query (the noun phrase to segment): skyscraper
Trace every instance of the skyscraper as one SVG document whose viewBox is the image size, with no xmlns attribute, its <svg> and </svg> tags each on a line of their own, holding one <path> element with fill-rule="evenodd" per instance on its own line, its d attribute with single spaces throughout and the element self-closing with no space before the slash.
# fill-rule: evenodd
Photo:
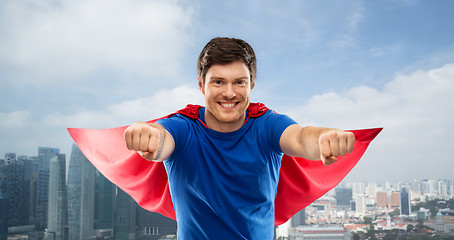
<svg viewBox="0 0 454 240">
<path fill-rule="evenodd" d="M 23 207 L 22 203 L 24 200 L 24 177 L 23 164 L 22 159 L 18 160 L 15 153 L 9 153 L 5 154 L 5 159 L 7 159 L 6 172 L 8 184 L 9 204 L 8 227 L 18 226 L 25 225 L 27 220 L 26 215 L 25 209 Z"/>
<path fill-rule="evenodd" d="M 376 195 L 377 203 L 377 207 L 382 208 L 386 208 L 388 203 L 388 196 L 387 192 L 377 192 Z"/>
<path fill-rule="evenodd" d="M 66 172 L 66 156 L 63 154 L 59 154 L 50 160 L 49 173 L 49 197 L 48 218 L 48 222 L 47 227 L 48 231 L 55 234 L 54 240 L 66 240 L 65 229 L 68 224 L 68 219 L 67 212 L 68 214 L 67 203 Z"/>
<path fill-rule="evenodd" d="M 29 170 L 26 163 L 24 167 L 25 169 L 26 178 L 30 177 L 29 188 L 29 197 L 30 195 L 29 204 L 29 222 L 31 225 L 35 224 L 35 210 L 36 194 L 38 175 L 38 157 L 30 157 L 29 160 L 31 163 L 30 169 Z"/>
<path fill-rule="evenodd" d="M 336 188 L 335 189 L 335 194 L 336 194 L 335 198 L 337 202 L 337 208 L 340 209 L 346 209 L 350 208 L 350 202 L 352 201 L 353 193 L 351 188 L 342 188 L 338 187 Z"/>
<path fill-rule="evenodd" d="M 352 183 L 347 183 L 347 187 L 351 188 L 352 190 L 353 195 L 364 195 L 366 192 L 366 185 L 364 183 L 360 182 L 350 182 Z"/>
<path fill-rule="evenodd" d="M 400 207 L 401 203 L 400 197 L 400 193 L 398 192 L 391 192 L 390 197 L 390 204 L 392 208 L 396 208 Z"/>
<path fill-rule="evenodd" d="M 355 199 L 356 205 L 356 213 L 359 214 L 365 214 L 367 211 L 366 199 L 365 195 L 356 195 Z"/>
<path fill-rule="evenodd" d="M 305 209 L 302 209 L 302 210 L 296 213 L 291 219 L 291 227 L 294 228 L 295 228 L 302 225 L 306 225 L 305 220 L 306 216 L 305 211 Z"/>
<path fill-rule="evenodd" d="M 177 226 L 176 221 L 166 217 L 158 213 L 151 212 L 144 209 L 140 207 L 137 207 L 137 218 L 138 234 L 137 238 L 145 240 L 158 240 L 167 235 L 176 235 L 177 230 Z"/>
<path fill-rule="evenodd" d="M 410 215 L 411 213 L 411 209 L 410 194 L 407 188 L 402 188 L 400 194 L 400 214 L 403 215 Z"/>
<path fill-rule="evenodd" d="M 95 208 L 94 225 L 96 230 L 110 230 L 113 234 L 114 218 L 114 206 L 115 194 L 116 186 L 107 179 L 97 170 L 95 170 Z"/>
<path fill-rule="evenodd" d="M 68 178 L 68 213 L 69 235 L 69 240 L 74 240 L 87 239 L 94 236 L 94 220 L 95 176 L 95 170 L 93 166 L 79 149 L 77 145 L 73 144 L 70 159 Z"/>
<path fill-rule="evenodd" d="M 4 166 L 0 166 L 0 240 L 5 240 L 7 239 L 8 231 L 8 216 L 9 210 L 8 212 L 9 197 L 7 189 L 8 185 L 6 176 L 5 171 L 6 166 L 2 165 Z"/>
<path fill-rule="evenodd" d="M 427 195 L 431 195 L 436 194 L 437 190 L 437 182 L 436 184 L 435 180 L 427 179 L 425 179 L 421 181 L 421 188 L 422 194 Z"/>
<path fill-rule="evenodd" d="M 38 169 L 36 190 L 35 207 L 35 230 L 43 230 L 47 227 L 48 213 L 49 184 L 49 162 L 51 158 L 56 157 L 59 153 L 59 149 L 46 147 L 38 147 Z"/>
<path fill-rule="evenodd" d="M 368 183 L 366 187 L 366 196 L 369 197 L 375 197 L 375 196 L 377 192 L 377 184 L 372 182 L 373 183 Z"/>
<path fill-rule="evenodd" d="M 17 158 L 16 157 L 16 153 L 5 153 L 5 157 L 4 162 L 5 165 L 9 165 L 15 163 Z"/>
<path fill-rule="evenodd" d="M 21 201 L 21 207 L 24 213 L 23 218 L 23 225 L 33 224 L 32 205 L 31 206 L 32 200 L 34 204 L 34 196 L 32 196 L 32 192 L 34 192 L 34 181 L 33 177 L 36 173 L 37 169 L 36 168 L 36 164 L 26 156 L 19 156 L 18 160 L 22 161 L 23 169 L 23 194 L 22 192 L 23 198 Z"/>
<path fill-rule="evenodd" d="M 116 190 L 115 218 L 115 236 L 117 239 L 132 240 L 136 239 L 136 215 L 137 203 L 127 194 L 124 191 L 117 187 Z"/>
</svg>

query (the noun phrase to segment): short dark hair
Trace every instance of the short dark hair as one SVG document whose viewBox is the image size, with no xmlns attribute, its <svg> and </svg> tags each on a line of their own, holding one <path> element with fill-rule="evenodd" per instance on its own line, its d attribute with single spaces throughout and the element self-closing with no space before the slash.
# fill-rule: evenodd
<svg viewBox="0 0 454 240">
<path fill-rule="evenodd" d="M 247 66 L 249 70 L 250 74 L 251 83 L 255 82 L 256 74 L 256 57 L 254 51 L 250 45 L 246 41 L 236 38 L 218 37 L 210 40 L 205 46 L 199 56 L 197 66 L 198 74 L 204 85 L 207 71 L 214 64 L 219 64 L 223 65 L 231 63 L 239 60 L 244 62 Z"/>
</svg>

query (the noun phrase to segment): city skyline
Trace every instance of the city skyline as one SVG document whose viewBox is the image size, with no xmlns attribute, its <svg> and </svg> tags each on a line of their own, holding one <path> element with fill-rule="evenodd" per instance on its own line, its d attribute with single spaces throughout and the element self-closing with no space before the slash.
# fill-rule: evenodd
<svg viewBox="0 0 454 240">
<path fill-rule="evenodd" d="M 109 239 L 113 235 L 120 239 L 141 239 L 156 240 L 167 234 L 176 234 L 176 222 L 161 215 L 144 210 L 128 195 L 101 175 L 74 143 L 69 160 L 69 167 L 66 171 L 66 155 L 60 153 L 59 149 L 46 147 L 39 147 L 37 157 L 30 157 L 8 152 L 0 162 L 0 208 L 2 212 L 0 219 L 1 226 L 0 231 L 0 239 L 6 239 L 6 232 L 28 235 L 29 239 L 48 239 L 49 235 L 53 235 L 53 239 Z"/>
<path fill-rule="evenodd" d="M 57 239 L 84 239 L 96 236 L 103 239 L 113 236 L 122 239 L 145 239 L 154 240 L 168 234 L 174 235 L 176 231 L 176 222 L 161 215 L 144 210 L 128 195 L 120 189 L 116 187 L 100 174 L 82 153 L 74 143 L 69 158 L 69 170 L 65 169 L 66 155 L 56 148 L 40 147 L 36 156 L 27 156 L 8 152 L 0 162 L 0 209 L 5 209 L 6 215 L 0 215 L 0 222 L 8 222 L 10 227 L 22 227 L 21 234 L 27 235 L 33 239 L 39 239 L 39 233 L 45 237 L 51 234 Z M 307 220 L 308 224 L 321 224 L 328 228 L 330 224 L 336 223 L 340 229 L 364 229 L 364 224 L 358 218 L 378 216 L 377 228 L 400 228 L 405 230 L 408 225 L 413 224 L 422 217 L 429 226 L 439 226 L 437 232 L 449 232 L 454 226 L 451 220 L 454 210 L 444 208 L 433 209 L 447 215 L 446 222 L 428 217 L 437 214 L 430 209 L 411 210 L 413 205 L 423 202 L 452 202 L 454 198 L 454 179 L 422 179 L 424 180 L 399 183 L 343 182 L 294 216 L 291 222 L 278 226 L 286 232 L 287 227 L 297 228 Z M 400 209 L 400 217 L 392 227 L 390 215 Z M 0 238 L 6 239 L 5 229 L 0 229 Z M 379 223 L 383 217 L 387 215 L 387 224 Z M 311 213 L 309 218 L 304 217 L 307 211 Z"/>
<path fill-rule="evenodd" d="M 301 124 L 348 129 L 383 127 L 384 129 L 372 143 L 360 162 L 347 177 L 348 180 L 374 181 L 451 177 L 454 163 L 450 154 L 454 117 L 454 95 L 454 28 L 453 1 L 443 0 L 437 2 L 418 0 L 392 1 L 294 1 L 278 2 L 254 0 L 246 3 L 239 1 L 178 0 L 174 1 L 109 0 L 83 1 L 44 0 L 39 2 L 3 0 L 0 5 L 0 157 L 7 152 L 21 152 L 25 155 L 32 155 L 39 146 L 51 146 L 66 154 L 70 153 L 72 141 L 65 128 L 107 128 L 128 125 L 136 121 L 146 121 L 172 113 L 188 104 L 203 104 L 203 97 L 197 86 L 196 60 L 201 49 L 211 38 L 219 36 L 237 37 L 247 40 L 254 48 L 258 59 L 257 81 L 251 96 L 251 102 L 262 102 L 277 112 L 287 114 Z"/>
<path fill-rule="evenodd" d="M 48 158 L 56 156 L 68 156 L 68 159 L 71 159 L 73 155 L 75 155 L 80 158 L 84 158 L 86 162 L 87 161 L 90 168 L 96 169 L 85 156 L 80 151 L 77 145 L 73 142 L 71 154 L 67 155 L 61 152 L 59 148 L 47 147 L 40 146 L 37 151 L 37 155 L 31 155 L 31 156 L 19 153 L 13 152 L 6 152 L 2 158 L 0 154 L 0 164 L 14 163 L 14 161 L 18 161 L 22 159 L 25 159 L 34 163 L 38 164 L 40 153 L 42 151 L 54 151 L 49 153 L 43 158 Z M 401 181 L 384 180 L 384 181 L 373 180 L 369 179 L 364 181 L 356 180 L 350 180 L 346 177 L 334 188 L 339 187 L 343 187 L 346 185 L 351 186 L 348 188 L 356 188 L 349 185 L 354 183 L 365 184 L 378 184 L 387 188 L 392 188 L 389 186 L 400 186 L 400 184 L 409 184 L 414 183 L 420 181 L 420 182 L 424 181 L 425 182 L 429 181 L 432 185 L 436 183 L 433 181 L 441 181 L 446 180 L 454 182 L 454 178 L 452 177 L 442 178 L 444 177 L 432 178 L 427 177 L 418 179 L 409 179 Z M 65 169 L 66 173 L 66 181 L 68 181 L 70 177 L 69 171 L 66 171 L 71 167 L 69 162 L 71 161 L 67 160 Z M 103 175 L 98 171 L 96 170 L 96 175 L 100 175 L 105 179 Z M 14 159 L 13 163 L 10 159 Z M 106 179 L 109 183 L 111 182 Z"/>
</svg>

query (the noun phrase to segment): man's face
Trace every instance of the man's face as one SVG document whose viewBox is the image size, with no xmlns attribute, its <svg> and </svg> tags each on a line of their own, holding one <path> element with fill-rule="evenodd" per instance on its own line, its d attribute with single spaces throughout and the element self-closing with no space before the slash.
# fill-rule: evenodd
<svg viewBox="0 0 454 240">
<path fill-rule="evenodd" d="M 251 91 L 255 84 L 251 82 L 249 69 L 243 61 L 236 61 L 232 63 L 224 65 L 212 65 L 207 72 L 204 85 L 199 78 L 199 86 L 205 97 L 206 110 L 205 117 L 209 127 L 217 130 L 229 128 L 229 126 L 242 126 L 245 120 L 245 114 L 249 104 Z"/>
</svg>

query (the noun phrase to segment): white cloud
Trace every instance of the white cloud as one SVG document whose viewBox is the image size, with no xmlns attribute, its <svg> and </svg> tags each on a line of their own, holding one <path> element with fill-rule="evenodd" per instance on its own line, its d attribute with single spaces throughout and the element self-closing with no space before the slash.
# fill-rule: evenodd
<svg viewBox="0 0 454 240">
<path fill-rule="evenodd" d="M 33 113 L 26 111 L 15 111 L 11 112 L 0 112 L 0 153 L 9 152 L 15 152 L 21 155 L 23 154 L 27 154 L 31 145 L 35 143 L 36 137 L 42 133 L 42 129 L 37 121 L 33 117 Z M 4 156 L 0 156 L 1 159 Z"/>
<path fill-rule="evenodd" d="M 369 51 L 370 55 L 376 57 L 381 57 L 385 56 L 389 54 L 393 54 L 400 50 L 401 48 L 400 44 L 396 44 L 398 45 L 382 46 L 372 47 Z"/>
<path fill-rule="evenodd" d="M 5 151 L 31 155 L 36 154 L 36 150 L 38 146 L 49 146 L 61 148 L 63 153 L 70 153 L 69 146 L 70 148 L 71 140 L 65 128 L 71 127 L 80 128 L 108 128 L 128 125 L 136 121 L 145 121 L 164 116 L 184 107 L 188 104 L 203 104 L 203 96 L 197 88 L 184 85 L 173 89 L 165 90 L 167 89 L 160 90 L 151 96 L 132 100 L 106 106 L 104 109 L 98 111 L 89 109 L 67 115 L 57 112 L 41 118 L 28 112 L 22 112 L 0 113 L 0 131 L 5 137 L 0 138 L 0 152 Z"/>
<path fill-rule="evenodd" d="M 363 2 L 355 0 L 338 2 L 330 2 L 330 4 L 326 4 L 315 1 L 294 1 L 285 8 L 280 7 L 281 3 L 276 2 L 276 6 L 268 6 L 265 11 L 269 16 L 270 22 L 265 22 L 265 34 L 272 38 L 276 36 L 269 36 L 270 29 L 275 33 L 281 33 L 276 35 L 283 38 L 275 44 L 279 44 L 282 41 L 286 41 L 290 38 L 297 43 L 299 48 L 303 47 L 311 49 L 315 47 L 321 47 L 325 52 L 327 47 L 331 50 L 336 51 L 349 47 L 355 43 L 358 28 L 363 18 L 364 9 Z M 276 19 L 291 27 L 290 31 L 280 25 L 276 25 Z"/>
<path fill-rule="evenodd" d="M 24 127 L 28 125 L 31 121 L 31 113 L 26 111 L 16 111 L 7 113 L 0 112 L 0 125 L 3 128 L 20 127 Z"/>
<path fill-rule="evenodd" d="M 452 148 L 451 137 L 454 133 L 451 126 L 454 121 L 454 95 L 454 64 L 447 64 L 442 67 L 426 71 L 420 70 L 406 75 L 398 74 L 394 80 L 385 85 L 384 90 L 379 90 L 365 86 L 353 88 L 344 93 L 328 93 L 314 96 L 304 105 L 290 109 L 289 114 L 303 124 L 334 127 L 345 129 L 352 129 L 378 127 L 384 127 L 383 131 L 373 143 L 368 155 L 368 160 L 361 161 L 357 175 L 380 178 L 379 175 L 388 174 L 392 176 L 405 178 L 402 174 L 409 174 L 417 170 L 419 177 L 446 177 L 450 174 L 448 169 L 454 169 L 452 157 L 449 153 Z"/>
<path fill-rule="evenodd" d="M 158 90 L 153 96 L 124 102 L 116 105 L 111 105 L 107 107 L 108 112 L 112 113 L 115 117 L 128 116 L 129 121 L 134 121 L 143 120 L 141 121 L 151 120 L 152 118 L 161 117 L 173 112 L 178 109 L 181 109 L 189 103 L 203 105 L 203 95 L 198 89 L 187 85 L 184 85 L 171 90 Z"/>
<path fill-rule="evenodd" d="M 50 1 L 22 1 L 6 0 L 1 2 L 0 15 L 0 31 L 2 35 L 0 42 L 0 66 L 3 65 L 3 79 L 7 78 L 20 84 L 28 83 L 39 84 L 53 84 L 63 81 L 77 81 L 106 70 L 135 74 L 147 77 L 174 74 L 178 69 L 178 60 L 183 56 L 183 52 L 191 39 L 189 28 L 192 21 L 192 9 L 176 1 L 113 0 Z"/>
<path fill-rule="evenodd" d="M 203 99 L 199 89 L 184 85 L 171 90 L 163 89 L 158 91 L 151 96 L 140 98 L 106 106 L 104 110 L 99 111 L 89 110 L 80 111 L 72 115 L 64 115 L 59 113 L 55 113 L 50 115 L 44 119 L 44 123 L 50 127 L 56 127 L 65 128 L 70 127 L 93 128 L 105 128 L 114 127 L 131 124 L 136 121 L 145 121 L 164 116 L 184 107 L 189 103 L 196 104 L 203 104 Z"/>
</svg>

